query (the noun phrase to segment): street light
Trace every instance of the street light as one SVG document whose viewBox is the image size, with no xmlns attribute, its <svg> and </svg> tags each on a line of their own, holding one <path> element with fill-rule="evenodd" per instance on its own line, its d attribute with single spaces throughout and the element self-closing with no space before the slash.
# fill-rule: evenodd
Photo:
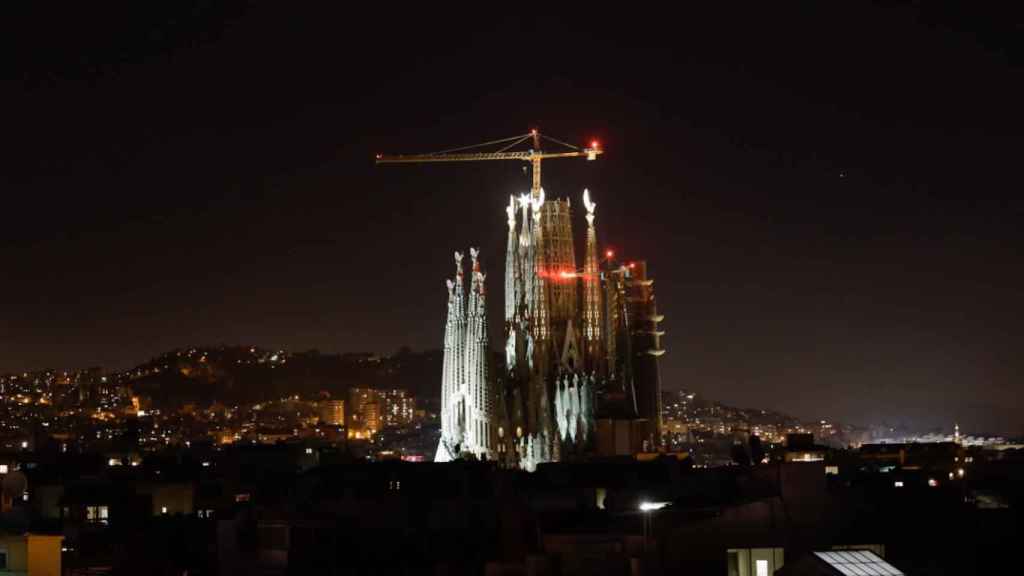
<svg viewBox="0 0 1024 576">
<path fill-rule="evenodd" d="M 649 535 L 652 530 L 650 525 L 651 521 L 651 514 L 655 511 L 659 510 L 665 507 L 670 503 L 666 502 L 661 502 L 641 501 L 638 507 L 643 516 L 642 515 L 643 521 L 642 525 L 643 529 L 643 548 L 644 552 L 647 552 Z"/>
<path fill-rule="evenodd" d="M 639 504 L 639 510 L 643 512 L 647 512 L 661 509 L 667 506 L 669 502 L 652 502 L 644 501 Z"/>
</svg>

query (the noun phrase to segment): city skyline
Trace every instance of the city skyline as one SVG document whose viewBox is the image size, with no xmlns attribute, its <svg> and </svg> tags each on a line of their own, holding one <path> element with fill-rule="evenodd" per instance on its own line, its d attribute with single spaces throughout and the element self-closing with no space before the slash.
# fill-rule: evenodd
<svg viewBox="0 0 1024 576">
<path fill-rule="evenodd" d="M 419 350 L 440 348 L 445 275 L 451 251 L 473 241 L 489 256 L 503 253 L 504 237 L 490 219 L 451 213 L 453 204 L 480 214 L 499 214 L 508 196 L 528 190 L 528 179 L 516 165 L 374 169 L 374 153 L 440 149 L 539 128 L 581 144 L 596 137 L 607 151 L 597 162 L 549 168 L 550 190 L 561 197 L 588 188 L 601 199 L 604 245 L 650 261 L 667 325 L 664 386 L 691 389 L 721 400 L 811 416 L 833 410 L 837 420 L 909 420 L 927 428 L 953 423 L 1010 434 L 1024 433 L 1019 387 L 1022 303 L 1020 204 L 1013 151 L 1020 128 L 1021 53 L 1000 35 L 997 23 L 912 7 L 814 8 L 810 14 L 769 11 L 732 32 L 747 42 L 701 30 L 700 18 L 660 26 L 643 20 L 621 24 L 653 31 L 639 46 L 623 46 L 610 27 L 554 15 L 547 20 L 524 17 L 473 27 L 465 44 L 418 23 L 401 23 L 370 43 L 335 34 L 347 15 L 330 11 L 317 18 L 276 7 L 185 15 L 170 27 L 161 15 L 122 29 L 116 21 L 89 33 L 60 22 L 30 40 L 2 85 L 20 112 L 10 125 L 14 149 L 3 187 L 12 192 L 0 249 L 6 268 L 0 371 L 95 364 L 117 368 L 189 342 L 261 343 L 293 349 L 393 351 L 405 344 Z M 529 34 L 567 39 L 537 66 L 525 66 L 515 40 Z M 500 278 L 503 261 L 491 256 L 484 272 Z M 416 66 L 394 65 L 414 45 Z M 280 16 L 295 17 L 300 26 L 278 30 Z M 494 37 L 509 47 L 483 52 Z M 843 21 L 841 29 L 813 23 Z"/>
<path fill-rule="evenodd" d="M 381 355 L 364 352 L 335 353 L 316 351 L 294 351 L 246 346 L 188 346 L 171 350 L 124 370 L 108 370 L 103 367 L 84 367 L 10 373 L 0 373 L 0 405 L 51 406 L 56 402 L 67 404 L 69 394 L 78 397 L 79 408 L 96 400 L 88 390 L 94 387 L 105 389 L 115 397 L 100 402 L 104 412 L 121 403 L 128 403 L 115 411 L 126 409 L 133 413 L 142 407 L 146 413 L 155 403 L 171 414 L 196 403 L 217 411 L 282 401 L 324 402 L 347 415 L 355 404 L 352 394 L 362 394 L 368 391 L 399 392 L 436 408 L 435 416 L 440 417 L 442 392 L 435 384 L 436 374 L 442 367 L 443 349 L 417 351 L 405 349 L 392 354 Z M 682 399 L 684 409 L 694 401 L 712 410 L 724 410 L 733 417 L 703 423 L 707 430 L 729 437 L 744 431 L 761 435 L 753 422 L 764 419 L 802 429 L 818 429 L 819 425 L 854 430 L 873 439 L 932 438 L 937 434 L 949 436 L 955 428 L 966 436 L 989 438 L 1000 436 L 993 429 L 960 427 L 958 421 L 931 427 L 920 427 L 906 421 L 843 421 L 824 411 L 811 415 L 798 415 L 764 406 L 730 404 L 715 396 L 684 389 L 662 390 L 663 404 L 661 413 L 666 422 L 677 422 L 681 419 L 678 401 Z M 222 372 L 226 359 L 229 365 L 237 363 L 252 376 L 251 370 L 278 370 L 297 364 L 298 372 L 308 378 L 304 362 L 333 362 L 337 364 L 326 381 L 323 372 L 301 387 L 273 385 L 258 377 L 249 382 L 251 389 L 241 397 L 237 393 L 227 393 L 236 377 Z M 196 387 L 187 386 L 176 393 L 171 380 L 156 388 L 146 379 L 177 372 L 186 378 L 197 378 L 213 389 L 213 396 L 204 401 L 196 395 Z M 412 373 L 401 373 L 395 381 L 392 363 L 407 364 L 411 358 Z M 194 368 L 207 362 L 214 372 L 200 375 Z M 673 424 L 665 423 L 664 433 L 669 437 L 678 432 Z M 6 426 L 11 431 L 23 431 L 19 422 L 13 421 Z M 360 426 L 345 419 L 340 424 L 359 430 Z M 38 414 L 31 418 L 33 422 L 48 420 Z M 383 373 L 373 374 L 373 366 L 379 366 Z M 778 442 L 780 432 L 768 434 Z M 440 428 L 440 422 L 435 422 L 427 428 Z M 60 416 L 50 425 L 62 423 Z M 286 382 L 295 376 L 284 376 Z M 337 367 L 348 368 L 339 373 Z"/>
</svg>

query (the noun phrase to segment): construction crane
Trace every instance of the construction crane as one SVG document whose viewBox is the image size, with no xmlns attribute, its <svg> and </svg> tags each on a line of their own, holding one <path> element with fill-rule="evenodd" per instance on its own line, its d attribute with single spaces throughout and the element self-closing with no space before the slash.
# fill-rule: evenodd
<svg viewBox="0 0 1024 576">
<path fill-rule="evenodd" d="M 530 163 L 532 170 L 532 178 L 531 197 L 535 199 L 540 198 L 541 182 L 541 161 L 545 159 L 583 157 L 593 161 L 602 151 L 597 140 L 593 140 L 588 147 L 581 148 L 541 134 L 534 128 L 529 133 L 484 143 L 425 154 L 393 155 L 377 154 L 376 159 L 377 164 L 500 160 L 518 160 Z M 560 145 L 568 150 L 554 152 L 541 151 L 541 139 Z M 510 150 L 532 139 L 533 148 L 527 150 Z M 473 151 L 481 148 L 502 146 L 497 150 L 488 152 Z"/>
</svg>

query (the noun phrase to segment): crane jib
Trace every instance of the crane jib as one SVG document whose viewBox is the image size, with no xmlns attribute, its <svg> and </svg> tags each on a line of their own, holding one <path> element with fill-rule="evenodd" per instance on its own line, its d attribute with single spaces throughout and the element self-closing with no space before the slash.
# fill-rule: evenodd
<svg viewBox="0 0 1024 576">
<path fill-rule="evenodd" d="M 543 159 L 596 156 L 604 152 L 600 150 L 586 150 L 577 152 L 550 153 L 520 152 L 483 153 L 459 154 L 422 154 L 400 155 L 379 155 L 376 159 L 376 163 L 404 163 L 427 162 L 473 161 L 494 160 L 512 160 L 531 161 L 535 159 Z"/>
<path fill-rule="evenodd" d="M 597 156 L 603 152 L 599 147 L 597 141 L 593 141 L 590 147 L 581 149 L 566 143 L 543 136 L 534 130 L 529 134 L 465 147 L 437 153 L 402 155 L 376 155 L 375 164 L 447 162 L 506 160 L 517 160 L 530 162 L 532 166 L 532 179 L 531 196 L 538 198 L 540 193 L 541 160 L 546 159 L 578 157 L 584 157 L 588 160 L 595 160 Z M 546 152 L 539 150 L 541 137 L 571 149 L 570 151 L 556 152 Z M 511 141 L 516 141 L 499 151 L 491 152 L 460 152 L 464 150 L 487 146 Z M 532 136 L 535 149 L 521 151 L 507 151 L 507 147 L 512 147 Z"/>
</svg>

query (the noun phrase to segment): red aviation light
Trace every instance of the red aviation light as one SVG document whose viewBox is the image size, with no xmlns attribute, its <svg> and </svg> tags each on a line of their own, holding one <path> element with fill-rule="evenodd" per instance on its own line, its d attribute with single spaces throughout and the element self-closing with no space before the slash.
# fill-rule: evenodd
<svg viewBox="0 0 1024 576">
<path fill-rule="evenodd" d="M 636 265 L 635 262 L 633 262 L 629 263 L 629 269 L 634 269 Z"/>
<path fill-rule="evenodd" d="M 571 280 L 581 276 L 580 274 L 573 270 L 568 269 L 552 270 L 538 269 L 537 274 L 539 277 L 547 279 L 554 282 L 563 282 Z"/>
<path fill-rule="evenodd" d="M 580 272 L 570 269 L 560 269 L 554 270 L 541 268 L 537 270 L 537 275 L 542 278 L 555 282 L 564 282 L 573 280 L 577 278 L 583 278 L 585 275 Z"/>
<path fill-rule="evenodd" d="M 614 251 L 610 250 L 609 249 L 606 253 L 606 257 L 609 259 L 610 259 L 614 257 Z"/>
<path fill-rule="evenodd" d="M 591 143 L 591 148 L 594 149 L 598 149 L 599 147 L 599 142 L 596 140 L 592 140 Z"/>
</svg>

